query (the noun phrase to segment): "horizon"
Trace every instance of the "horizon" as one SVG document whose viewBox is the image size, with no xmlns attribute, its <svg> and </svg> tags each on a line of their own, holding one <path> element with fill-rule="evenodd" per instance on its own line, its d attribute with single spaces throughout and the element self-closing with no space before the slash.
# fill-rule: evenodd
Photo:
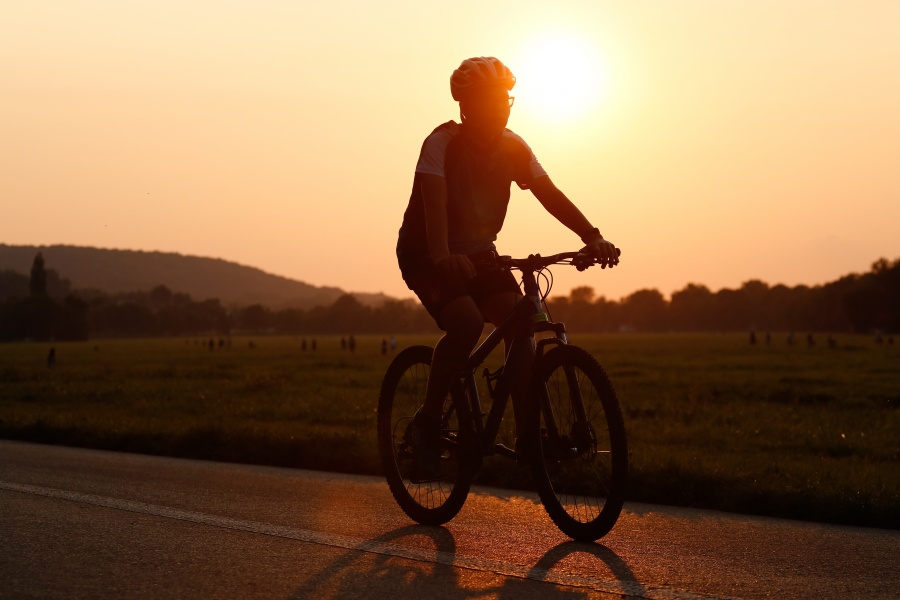
<svg viewBox="0 0 900 600">
<path fill-rule="evenodd" d="M 76 246 L 69 244 L 8 244 L 0 241 L 0 245 L 34 247 L 38 249 L 54 247 L 62 247 L 85 248 L 110 251 L 134 252 L 152 254 L 172 254 L 185 257 L 224 261 L 238 266 L 257 270 L 271 276 L 283 278 L 320 288 L 337 288 L 348 294 L 373 295 L 383 295 L 395 300 L 420 302 L 411 292 L 408 296 L 394 296 L 383 292 L 355 289 L 351 289 L 339 283 L 320 284 L 298 279 L 270 271 L 262 267 L 230 260 L 218 257 L 187 254 L 179 252 L 122 248 L 110 248 L 91 246 Z M 760 281 L 771 288 L 781 285 L 791 288 L 804 286 L 812 288 L 829 284 L 844 277 L 862 275 L 871 271 L 872 265 L 880 260 L 900 261 L 900 256 L 896 257 L 883 256 L 872 260 L 866 270 L 843 273 L 831 279 L 819 282 L 790 284 L 762 279 L 748 279 L 735 286 L 715 287 L 700 281 L 690 281 L 668 292 L 652 286 L 636 289 L 617 297 L 608 296 L 595 288 L 596 300 L 604 297 L 608 300 L 620 302 L 633 293 L 646 289 L 659 291 L 667 302 L 671 300 L 672 293 L 680 291 L 691 285 L 704 286 L 713 293 L 726 289 L 734 290 L 739 289 L 748 281 Z M 575 287 L 585 287 L 576 285 L 564 292 L 558 290 L 553 296 L 567 297 Z M 52 263 L 44 263 L 47 270 L 56 270 Z M 68 279 L 64 273 L 57 271 L 60 277 Z M 166 285 L 164 281 L 159 285 Z"/>
<path fill-rule="evenodd" d="M 466 56 L 498 55 L 518 77 L 509 127 L 529 143 L 553 180 L 622 252 L 622 264 L 611 271 L 559 269 L 553 274 L 559 294 L 584 285 L 611 299 L 642 289 L 657 289 L 666 296 L 690 283 L 731 290 L 752 279 L 815 286 L 847 274 L 866 272 L 876 259 L 900 257 L 900 177 L 894 164 L 900 153 L 900 3 L 878 0 L 851 5 L 835 0 L 724 4 L 706 0 L 604 6 L 573 0 L 547 6 L 516 2 L 435 4 L 426 11 L 400 0 L 377 4 L 346 0 L 312 8 L 280 0 L 233 6 L 202 0 L 119 3 L 91 0 L 76 4 L 53 1 L 4 7 L 0 32 L 0 86 L 7 110 L 0 111 L 0 196 L 6 202 L 0 236 L 12 245 L 77 245 L 215 257 L 321 287 L 352 281 L 353 288 L 411 299 L 396 264 L 394 248 L 421 142 L 436 125 L 459 116 L 447 86 L 450 73 Z M 578 238 L 546 214 L 530 194 L 514 189 L 498 249 L 503 254 L 552 253 L 580 248 Z"/>
</svg>

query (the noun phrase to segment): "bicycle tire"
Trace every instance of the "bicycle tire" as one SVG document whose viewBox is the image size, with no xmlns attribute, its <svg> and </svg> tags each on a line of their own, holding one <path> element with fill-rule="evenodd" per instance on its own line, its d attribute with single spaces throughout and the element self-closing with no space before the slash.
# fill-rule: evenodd
<svg viewBox="0 0 900 600">
<path fill-rule="evenodd" d="M 427 346 L 413 346 L 401 351 L 388 368 L 381 387 L 378 408 L 377 426 L 379 453 L 384 474 L 392 494 L 401 509 L 416 522 L 428 525 L 438 525 L 448 522 L 459 512 L 467 497 L 474 474 L 471 465 L 460 459 L 464 452 L 460 444 L 470 443 L 468 433 L 469 413 L 464 397 L 459 390 L 454 390 L 445 400 L 443 413 L 442 438 L 444 443 L 438 476 L 428 481 L 418 481 L 415 475 L 407 435 L 407 429 L 416 411 L 423 403 L 433 349 Z"/>
<path fill-rule="evenodd" d="M 553 348 L 537 360 L 534 367 L 531 391 L 535 401 L 540 403 L 540 426 L 536 428 L 538 440 L 534 446 L 542 449 L 532 464 L 539 495 L 547 513 L 561 531 L 578 541 L 594 541 L 608 533 L 616 522 L 623 506 L 628 463 L 627 439 L 621 410 L 613 388 L 605 372 L 593 356 L 581 348 L 564 345 Z M 563 450 L 550 448 L 552 437 L 544 433 L 554 426 L 563 438 Z M 577 418 L 579 401 L 587 420 Z"/>
</svg>

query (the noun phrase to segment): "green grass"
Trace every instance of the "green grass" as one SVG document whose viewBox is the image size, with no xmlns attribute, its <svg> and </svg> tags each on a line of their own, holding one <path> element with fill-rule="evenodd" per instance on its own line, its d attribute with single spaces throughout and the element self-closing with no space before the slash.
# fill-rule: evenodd
<svg viewBox="0 0 900 600">
<path fill-rule="evenodd" d="M 570 340 L 595 354 L 612 379 L 622 405 L 631 449 L 629 499 L 834 522 L 900 528 L 900 347 L 877 346 L 867 337 L 840 336 L 837 348 L 783 344 L 784 336 L 773 336 L 773 346 L 750 346 L 743 335 L 643 334 L 573 335 Z M 248 338 L 235 338 L 233 347 L 213 350 L 181 339 L 113 340 L 56 344 L 57 366 L 49 370 L 45 363 L 50 344 L 0 344 L 0 437 L 167 455 L 365 473 L 378 473 L 375 433 L 376 401 L 381 378 L 392 356 L 380 355 L 380 338 L 360 337 L 356 353 L 341 352 L 337 338 L 319 338 L 319 352 L 300 352 L 299 338 L 258 337 L 251 349 Z M 527 474 L 498 459 L 487 461 L 479 481 L 501 485 L 528 485 Z M 435 338 L 400 338 L 400 346 L 432 342 Z M 510 427 L 501 433 L 503 441 L 512 443 Z"/>
</svg>

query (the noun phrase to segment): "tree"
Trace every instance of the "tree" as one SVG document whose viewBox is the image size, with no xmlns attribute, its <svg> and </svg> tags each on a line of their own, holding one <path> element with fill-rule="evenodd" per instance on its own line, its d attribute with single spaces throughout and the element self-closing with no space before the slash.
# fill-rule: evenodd
<svg viewBox="0 0 900 600">
<path fill-rule="evenodd" d="M 732 326 L 736 329 L 756 329 L 762 327 L 769 328 L 768 312 L 765 306 L 769 288 L 768 284 L 758 280 L 749 280 L 744 282 L 734 298 L 735 302 Z"/>
<path fill-rule="evenodd" d="M 242 308 L 237 314 L 237 327 L 243 330 L 261 332 L 265 331 L 272 327 L 274 320 L 272 312 L 267 308 L 259 304 L 255 304 Z"/>
<path fill-rule="evenodd" d="M 858 281 L 843 294 L 844 309 L 855 330 L 860 331 L 880 330 L 893 332 L 900 330 L 900 258 L 892 263 L 883 258 L 872 264 L 872 271 L 860 277 Z"/>
<path fill-rule="evenodd" d="M 32 265 L 29 284 L 31 296 L 40 297 L 46 295 L 46 285 L 47 273 L 46 275 L 44 260 L 41 253 L 37 253 Z"/>
<path fill-rule="evenodd" d="M 670 304 L 670 323 L 674 329 L 684 331 L 692 331 L 707 330 L 711 328 L 710 317 L 714 309 L 715 297 L 706 286 L 690 283 L 682 290 L 672 293 Z"/>
<path fill-rule="evenodd" d="M 344 294 L 335 301 L 328 309 L 328 319 L 327 321 L 334 331 L 344 331 L 350 333 L 367 331 L 372 321 L 372 310 L 362 304 L 351 294 Z"/>
<path fill-rule="evenodd" d="M 668 306 L 662 294 L 657 289 L 644 289 L 634 292 L 623 300 L 622 307 L 623 325 L 629 325 L 643 331 L 658 331 L 664 328 L 667 318 Z"/>
<path fill-rule="evenodd" d="M 158 310 L 171 304 L 173 299 L 173 295 L 170 289 L 163 285 L 158 285 L 150 291 L 149 296 L 150 305 L 154 309 Z"/>
<path fill-rule="evenodd" d="M 29 278 L 22 274 L 11 270 L 0 271 L 0 300 L 5 299 L 20 299 L 26 297 L 29 292 Z"/>
<path fill-rule="evenodd" d="M 147 308 L 130 301 L 122 302 L 113 302 L 99 301 L 89 307 L 89 329 L 91 334 L 96 335 L 131 336 L 151 336 L 160 334 L 160 327 L 154 314 Z"/>
<path fill-rule="evenodd" d="M 602 315 L 595 304 L 595 290 L 589 286 L 580 286 L 572 289 L 567 302 L 563 311 L 566 315 L 565 321 L 573 330 L 589 332 L 597 331 L 603 328 L 599 317 L 608 317 L 607 313 Z"/>
<path fill-rule="evenodd" d="M 589 286 L 580 286 L 573 288 L 570 292 L 570 301 L 573 303 L 581 303 L 590 304 L 594 301 L 595 293 L 594 289 Z"/>
</svg>

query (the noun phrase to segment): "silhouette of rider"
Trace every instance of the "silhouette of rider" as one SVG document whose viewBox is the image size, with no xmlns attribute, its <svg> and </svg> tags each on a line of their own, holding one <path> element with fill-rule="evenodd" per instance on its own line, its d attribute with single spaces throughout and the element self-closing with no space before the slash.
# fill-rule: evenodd
<svg viewBox="0 0 900 600">
<path fill-rule="evenodd" d="M 495 241 L 506 214 L 512 182 L 530 191 L 550 214 L 577 235 L 604 268 L 618 265 L 618 251 L 551 180 L 524 139 L 506 128 L 514 98 L 508 95 L 517 81 L 510 70 L 496 57 L 478 57 L 464 60 L 450 77 L 451 96 L 459 102 L 460 122 L 450 121 L 439 126 L 424 140 L 417 163 L 411 196 L 402 222 L 397 247 L 398 261 L 404 280 L 445 333 L 435 346 L 424 404 L 416 414 L 412 426 L 413 454 L 416 468 L 427 473 L 437 469 L 440 409 L 453 381 L 481 335 L 485 321 L 499 325 L 512 310 L 521 296 L 514 275 L 497 267 Z M 519 377 L 512 395 L 517 428 L 529 422 L 525 403 L 527 380 Z M 531 356 L 515 368 L 529 368 Z M 520 439 L 527 432 L 517 431 Z"/>
</svg>

